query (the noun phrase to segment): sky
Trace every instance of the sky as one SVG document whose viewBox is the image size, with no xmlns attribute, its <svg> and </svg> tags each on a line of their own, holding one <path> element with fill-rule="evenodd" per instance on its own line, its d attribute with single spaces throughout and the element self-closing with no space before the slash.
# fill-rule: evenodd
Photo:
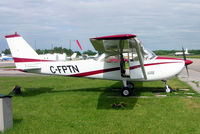
<svg viewBox="0 0 200 134">
<path fill-rule="evenodd" d="M 182 48 L 182 46 L 189 49 L 200 49 L 200 0 L 0 0 L 0 51 L 8 48 L 8 46 L 4 36 L 18 32 L 33 48 L 46 49 L 56 46 L 61 47 L 70 48 L 70 39 L 71 41 L 71 48 L 74 50 L 80 50 L 74 40 L 78 40 L 83 47 L 83 51 L 89 50 L 94 50 L 94 49 L 88 38 L 118 34 L 135 34 L 143 43 L 146 48 L 153 50 L 158 50 L 162 49 L 169 50 L 177 50 Z"/>
</svg>

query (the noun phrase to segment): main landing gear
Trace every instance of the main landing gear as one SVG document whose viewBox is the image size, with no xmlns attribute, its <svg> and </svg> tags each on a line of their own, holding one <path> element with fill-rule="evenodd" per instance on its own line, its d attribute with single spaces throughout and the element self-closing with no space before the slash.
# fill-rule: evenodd
<svg viewBox="0 0 200 134">
<path fill-rule="evenodd" d="M 173 90 L 170 86 L 169 87 L 166 80 L 163 80 L 163 81 L 165 84 L 165 90 L 167 93 L 171 93 Z"/>
<path fill-rule="evenodd" d="M 124 86 L 121 91 L 121 95 L 127 97 L 127 96 L 131 96 L 133 94 L 134 88 L 134 84 L 128 81 L 124 80 L 123 79 L 123 84 Z"/>
</svg>

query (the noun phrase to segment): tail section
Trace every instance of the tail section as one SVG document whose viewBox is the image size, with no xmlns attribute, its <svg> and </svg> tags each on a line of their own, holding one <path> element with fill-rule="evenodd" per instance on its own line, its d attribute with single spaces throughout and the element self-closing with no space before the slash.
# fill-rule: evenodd
<svg viewBox="0 0 200 134">
<path fill-rule="evenodd" d="M 188 49 L 186 47 L 185 53 L 188 54 Z"/>
<path fill-rule="evenodd" d="M 11 51 L 12 55 L 13 58 L 34 59 L 39 59 L 39 56 L 38 55 L 31 47 L 19 34 L 15 33 L 14 35 L 9 35 L 5 36 L 9 47 Z"/>
<path fill-rule="evenodd" d="M 6 39 L 11 52 L 13 58 L 17 69 L 24 69 L 39 68 L 40 65 L 37 63 L 41 61 L 41 60 L 39 56 L 31 47 L 19 34 L 15 33 L 16 34 L 10 35 L 5 36 Z"/>
<path fill-rule="evenodd" d="M 71 56 L 71 59 L 75 59 L 77 55 L 77 53 L 73 53 Z"/>
</svg>

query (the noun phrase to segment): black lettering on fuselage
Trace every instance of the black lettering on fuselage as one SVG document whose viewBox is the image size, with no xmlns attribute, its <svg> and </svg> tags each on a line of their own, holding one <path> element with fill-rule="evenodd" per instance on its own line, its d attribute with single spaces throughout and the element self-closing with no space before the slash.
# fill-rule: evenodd
<svg viewBox="0 0 200 134">
<path fill-rule="evenodd" d="M 72 68 L 74 72 L 74 73 L 79 72 L 79 70 L 77 66 L 77 65 L 73 66 L 72 67 Z"/>
<path fill-rule="evenodd" d="M 64 73 L 75 73 L 79 72 L 78 66 L 76 65 L 63 65 L 61 66 L 50 66 L 50 69 L 51 73 L 55 74 L 56 73 L 61 73 L 59 74 Z"/>
<path fill-rule="evenodd" d="M 73 66 L 71 65 L 66 66 L 68 67 L 71 73 L 72 73 L 71 67 Z"/>
<path fill-rule="evenodd" d="M 57 66 L 57 68 L 59 72 L 60 74 L 61 72 L 61 66 Z"/>
<path fill-rule="evenodd" d="M 66 73 L 67 69 L 67 67 L 66 66 L 62 66 L 63 72 Z"/>
<path fill-rule="evenodd" d="M 54 68 L 54 66 L 50 66 L 50 71 L 55 74 L 56 72 Z"/>
</svg>

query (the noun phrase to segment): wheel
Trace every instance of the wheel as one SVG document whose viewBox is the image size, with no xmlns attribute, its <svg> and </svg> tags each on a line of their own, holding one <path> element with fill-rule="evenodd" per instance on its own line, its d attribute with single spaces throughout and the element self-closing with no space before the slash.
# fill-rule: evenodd
<svg viewBox="0 0 200 134">
<path fill-rule="evenodd" d="M 127 87 L 124 87 L 121 91 L 121 95 L 126 97 L 131 95 L 132 94 L 132 90 Z"/>
<path fill-rule="evenodd" d="M 169 86 L 165 86 L 165 90 L 167 93 L 171 93 L 172 92 L 172 88 Z"/>
<path fill-rule="evenodd" d="M 130 89 L 134 89 L 134 84 L 130 82 L 127 82 L 127 87 Z"/>
</svg>

